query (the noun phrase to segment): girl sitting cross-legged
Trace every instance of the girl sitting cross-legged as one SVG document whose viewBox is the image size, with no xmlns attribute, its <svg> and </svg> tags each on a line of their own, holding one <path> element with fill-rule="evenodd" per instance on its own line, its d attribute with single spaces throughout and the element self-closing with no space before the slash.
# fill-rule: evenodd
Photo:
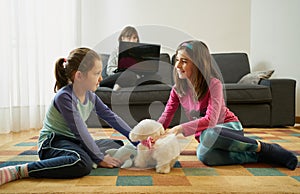
<svg viewBox="0 0 300 194">
<path fill-rule="evenodd" d="M 227 108 L 225 102 L 223 94 L 223 87 L 220 74 L 214 64 L 208 48 L 202 41 L 187 41 L 180 44 L 177 49 L 176 53 L 174 73 L 174 80 L 175 84 L 172 89 L 165 109 L 158 121 L 162 123 L 165 128 L 168 127 L 179 105 L 183 107 L 189 121 L 181 124 L 169 129 L 168 133 L 182 134 L 186 136 L 194 135 L 199 144 L 197 148 L 197 156 L 199 160 L 208 165 L 225 165 L 264 162 L 265 163 L 274 163 L 293 170 L 297 167 L 298 161 L 297 157 L 291 152 L 283 148 L 277 144 L 271 144 L 249 138 L 244 136 L 243 128 L 237 116 Z"/>
</svg>

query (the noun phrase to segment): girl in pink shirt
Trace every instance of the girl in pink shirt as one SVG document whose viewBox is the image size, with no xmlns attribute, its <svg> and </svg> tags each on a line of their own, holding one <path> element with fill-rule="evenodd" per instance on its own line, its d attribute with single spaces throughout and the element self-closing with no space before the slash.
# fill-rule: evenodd
<svg viewBox="0 0 300 194">
<path fill-rule="evenodd" d="M 179 105 L 183 108 L 189 121 L 176 126 L 168 130 L 168 133 L 172 133 L 177 134 L 181 133 L 185 136 L 195 135 L 195 137 L 199 143 L 197 150 L 197 156 L 205 165 L 225 165 L 249 163 L 261 162 L 278 164 L 287 168 L 293 170 L 297 167 L 298 161 L 297 157 L 291 152 L 283 148 L 277 144 L 270 144 L 255 140 L 244 136 L 243 128 L 237 116 L 227 108 L 224 100 L 222 78 L 215 63 L 214 64 L 208 48 L 202 41 L 186 41 L 179 45 L 176 52 L 174 75 L 175 84 L 172 88 L 168 102 L 164 111 L 158 121 L 167 129 Z"/>
</svg>

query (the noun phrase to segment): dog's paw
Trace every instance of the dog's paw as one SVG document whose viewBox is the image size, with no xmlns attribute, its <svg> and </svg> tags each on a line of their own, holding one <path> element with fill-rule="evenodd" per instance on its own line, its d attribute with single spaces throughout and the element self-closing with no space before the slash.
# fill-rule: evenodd
<svg viewBox="0 0 300 194">
<path fill-rule="evenodd" d="M 165 174 L 169 173 L 171 169 L 169 165 L 162 165 L 164 166 L 156 167 L 156 172 L 158 173 Z"/>
</svg>

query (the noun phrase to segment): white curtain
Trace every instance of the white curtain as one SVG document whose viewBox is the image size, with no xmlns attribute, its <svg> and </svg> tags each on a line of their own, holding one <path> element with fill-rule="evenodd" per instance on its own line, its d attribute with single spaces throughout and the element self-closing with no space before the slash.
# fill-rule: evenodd
<svg viewBox="0 0 300 194">
<path fill-rule="evenodd" d="M 0 34 L 0 82 L 0 133 L 8 133 L 12 131 L 17 131 L 26 130 L 34 128 L 41 128 L 46 111 L 54 95 L 53 89 L 55 81 L 54 72 L 54 65 L 56 60 L 60 57 L 67 57 L 69 52 L 80 44 L 80 0 L 0 0 L 0 23 L 1 27 Z"/>
</svg>

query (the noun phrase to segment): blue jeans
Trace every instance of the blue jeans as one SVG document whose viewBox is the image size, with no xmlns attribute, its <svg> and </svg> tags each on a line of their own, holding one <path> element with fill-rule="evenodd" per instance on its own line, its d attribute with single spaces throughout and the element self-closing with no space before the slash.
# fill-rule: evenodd
<svg viewBox="0 0 300 194">
<path fill-rule="evenodd" d="M 228 165 L 250 163 L 256 163 L 258 160 L 258 155 L 256 151 L 258 147 L 256 140 L 244 136 L 244 134 L 241 125 L 236 125 L 236 122 L 232 122 L 227 125 L 226 124 L 218 126 L 214 128 L 210 128 L 203 131 L 200 137 L 200 143 L 197 149 L 197 158 L 205 164 L 211 166 L 218 165 Z"/>
<path fill-rule="evenodd" d="M 42 178 L 76 178 L 84 176 L 89 174 L 92 170 L 93 162 L 89 156 L 84 150 L 82 146 L 79 141 L 74 139 L 52 133 L 44 142 L 41 148 L 38 153 L 39 155 L 40 161 L 32 162 L 28 164 L 29 177 Z M 113 148 L 118 148 L 122 146 L 123 142 L 119 140 L 102 139 L 100 140 L 96 140 L 96 143 L 102 152 L 105 152 L 105 150 Z"/>
</svg>

